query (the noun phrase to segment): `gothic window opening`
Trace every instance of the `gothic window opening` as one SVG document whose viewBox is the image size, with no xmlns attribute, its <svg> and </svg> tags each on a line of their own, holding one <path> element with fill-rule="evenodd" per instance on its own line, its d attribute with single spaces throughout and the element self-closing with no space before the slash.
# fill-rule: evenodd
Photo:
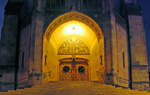
<svg viewBox="0 0 150 95">
<path fill-rule="evenodd" d="M 47 55 L 45 55 L 45 66 L 47 63 Z"/>
<path fill-rule="evenodd" d="M 123 66 L 125 69 L 125 55 L 123 51 L 122 55 L 123 59 Z"/>
<path fill-rule="evenodd" d="M 24 52 L 22 52 L 22 68 L 24 68 Z"/>
<path fill-rule="evenodd" d="M 0 77 L 3 77 L 1 74 Z"/>
<path fill-rule="evenodd" d="M 102 54 L 100 57 L 100 64 L 103 65 L 102 60 Z"/>
</svg>

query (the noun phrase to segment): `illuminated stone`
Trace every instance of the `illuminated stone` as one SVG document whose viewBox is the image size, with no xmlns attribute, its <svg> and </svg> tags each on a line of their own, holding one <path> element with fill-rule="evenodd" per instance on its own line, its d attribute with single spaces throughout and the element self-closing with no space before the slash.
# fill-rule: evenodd
<svg viewBox="0 0 150 95">
<path fill-rule="evenodd" d="M 115 0 L 115 2 L 112 0 L 79 0 L 80 2 L 68 0 L 65 3 L 65 0 L 10 0 L 5 8 L 5 12 L 4 23 L 2 30 L 2 38 L 0 46 L 0 73 L 3 77 L 0 77 L 0 84 L 7 84 L 11 82 L 19 84 L 14 84 L 10 86 L 0 88 L 3 92 L 9 89 L 14 89 L 14 85 L 19 88 L 28 87 L 49 82 L 56 81 L 96 81 L 105 84 L 113 85 L 128 88 L 132 86 L 133 89 L 146 90 L 149 82 L 148 73 L 148 67 L 146 51 L 145 39 L 145 35 L 143 23 L 142 19 L 141 8 L 136 0 L 125 0 L 125 2 L 120 2 L 120 0 Z M 85 72 L 81 73 L 78 72 L 78 68 L 83 65 L 85 68 Z M 62 68 L 67 65 L 70 69 L 68 72 L 62 72 Z M 141 86 L 141 84 L 146 86 Z"/>
</svg>

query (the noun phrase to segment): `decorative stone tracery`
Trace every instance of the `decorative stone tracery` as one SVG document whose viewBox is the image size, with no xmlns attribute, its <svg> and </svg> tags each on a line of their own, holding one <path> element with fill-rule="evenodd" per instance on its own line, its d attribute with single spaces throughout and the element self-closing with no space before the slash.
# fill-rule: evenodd
<svg viewBox="0 0 150 95">
<path fill-rule="evenodd" d="M 102 36 L 103 36 L 100 28 L 99 27 L 99 26 L 94 20 L 87 16 L 79 12 L 73 11 L 68 13 L 67 13 L 63 15 L 62 15 L 56 19 L 54 20 L 53 21 L 48 27 L 45 34 L 46 38 L 49 40 L 51 35 L 56 28 L 62 24 L 69 21 L 74 20 L 79 21 L 85 24 L 91 28 L 95 33 L 98 39 L 98 40 L 102 38 Z"/>
<path fill-rule="evenodd" d="M 71 38 L 69 39 L 62 43 L 62 44 L 58 50 L 58 55 L 89 55 L 90 53 L 89 54 L 89 49 L 83 41 L 75 38 Z"/>
</svg>

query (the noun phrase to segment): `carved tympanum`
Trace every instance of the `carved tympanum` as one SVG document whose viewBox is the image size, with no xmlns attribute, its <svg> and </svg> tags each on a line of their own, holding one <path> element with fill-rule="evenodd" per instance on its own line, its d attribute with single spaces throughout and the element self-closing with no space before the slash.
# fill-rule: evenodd
<svg viewBox="0 0 150 95">
<path fill-rule="evenodd" d="M 89 49 L 83 41 L 75 38 L 71 38 L 67 40 L 62 43 L 58 50 L 58 55 L 89 55 L 90 53 L 89 54 Z"/>
</svg>

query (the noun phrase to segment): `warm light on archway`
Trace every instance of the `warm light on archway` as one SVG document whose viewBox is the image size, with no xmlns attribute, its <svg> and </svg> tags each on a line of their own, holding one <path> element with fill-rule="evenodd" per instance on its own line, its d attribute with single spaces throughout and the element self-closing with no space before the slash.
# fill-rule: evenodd
<svg viewBox="0 0 150 95">
<path fill-rule="evenodd" d="M 81 35 L 86 35 L 85 27 L 82 27 L 85 26 L 87 27 L 87 26 L 94 31 L 95 34 L 98 40 L 99 41 L 103 36 L 103 35 L 99 26 L 93 19 L 86 15 L 82 13 L 74 11 L 71 12 L 69 12 L 64 14 L 53 20 L 49 26 L 48 27 L 46 26 L 47 27 L 46 32 L 44 35 L 49 40 L 53 33 L 58 27 L 63 26 L 65 27 L 62 27 L 61 29 L 61 33 L 63 30 L 63 35 L 71 35 L 69 36 L 74 35 L 72 36 Z M 61 24 L 65 24 L 65 25 L 69 22 L 71 21 L 77 21 L 73 24 L 72 22 L 66 27 L 63 25 Z M 81 24 L 82 22 L 82 25 L 84 26 L 81 26 L 76 24 Z M 64 33 L 64 29 L 66 30 Z M 86 25 L 83 25 L 84 24 Z"/>
<path fill-rule="evenodd" d="M 82 39 L 82 41 L 84 41 L 89 48 L 92 46 L 93 42 L 98 41 L 98 40 L 94 32 L 90 27 L 83 23 L 78 21 L 72 20 L 73 21 L 69 21 L 63 24 L 56 28 L 52 35 L 51 34 L 51 38 L 54 42 L 55 40 L 55 44 L 58 49 L 62 43 L 69 38 L 73 38 Z"/>
<path fill-rule="evenodd" d="M 77 12 L 73 12 L 73 14 L 71 14 L 73 18 L 68 20 L 65 20 L 65 19 L 63 15 L 58 18 L 51 23 L 48 27 L 45 34 L 43 42 L 43 68 L 43 72 L 48 72 L 52 67 L 51 72 L 53 72 L 51 77 L 43 78 L 43 83 L 45 83 L 51 81 L 59 81 L 59 76 L 60 74 L 58 70 L 60 67 L 58 64 L 60 59 L 71 58 L 75 55 L 76 59 L 81 58 L 88 59 L 90 68 L 88 72 L 90 73 L 90 81 L 94 81 L 98 80 L 104 83 L 104 78 L 98 78 L 100 77 L 96 75 L 96 71 L 103 72 L 105 71 L 104 52 L 104 41 L 102 33 L 98 25 L 92 19 L 85 15 Z M 45 55 L 47 55 L 47 65 L 45 65 Z M 100 59 L 100 56 L 103 56 L 103 59 Z M 102 62 L 103 64 L 101 65 L 98 63 Z M 69 13 L 67 17 L 67 19 L 69 15 L 70 18 L 70 13 Z"/>
<path fill-rule="evenodd" d="M 79 35 L 84 33 L 83 26 L 79 24 L 74 24 L 76 23 L 68 25 L 65 27 L 65 31 L 63 31 L 67 34 L 79 34 Z"/>
</svg>

